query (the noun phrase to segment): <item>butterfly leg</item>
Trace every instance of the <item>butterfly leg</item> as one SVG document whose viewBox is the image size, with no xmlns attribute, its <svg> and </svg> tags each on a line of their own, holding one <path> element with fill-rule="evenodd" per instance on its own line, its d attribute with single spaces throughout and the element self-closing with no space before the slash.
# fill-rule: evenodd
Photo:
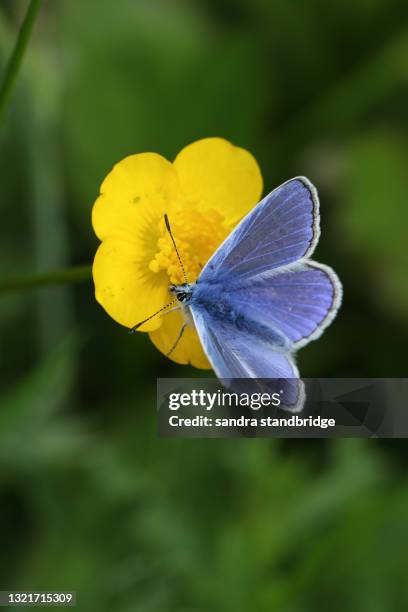
<svg viewBox="0 0 408 612">
<path fill-rule="evenodd" d="M 184 323 L 181 328 L 179 333 L 174 343 L 171 348 L 167 353 L 166 355 L 168 358 L 173 351 L 174 351 L 182 337 L 186 327 L 187 327 L 187 323 Z"/>
</svg>

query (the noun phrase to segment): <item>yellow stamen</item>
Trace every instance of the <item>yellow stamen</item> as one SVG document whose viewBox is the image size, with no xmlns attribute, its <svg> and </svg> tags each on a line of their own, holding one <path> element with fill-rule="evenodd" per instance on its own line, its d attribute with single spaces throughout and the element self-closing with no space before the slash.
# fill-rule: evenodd
<svg viewBox="0 0 408 612">
<path fill-rule="evenodd" d="M 194 205 L 180 207 L 170 215 L 170 222 L 172 230 L 189 282 L 195 282 L 206 262 L 231 231 L 225 224 L 223 216 L 217 211 L 213 209 L 201 211 Z M 169 283 L 180 284 L 185 281 L 170 237 L 166 230 L 163 221 L 160 225 L 160 237 L 157 242 L 157 253 L 149 263 L 149 268 L 152 272 L 157 273 L 163 270 L 167 272 Z"/>
</svg>

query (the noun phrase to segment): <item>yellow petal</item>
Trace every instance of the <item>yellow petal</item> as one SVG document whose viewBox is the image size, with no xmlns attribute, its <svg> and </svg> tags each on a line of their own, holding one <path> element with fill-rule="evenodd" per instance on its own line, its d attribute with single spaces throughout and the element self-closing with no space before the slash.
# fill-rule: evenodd
<svg viewBox="0 0 408 612">
<path fill-rule="evenodd" d="M 219 138 L 208 138 L 194 142 L 181 150 L 173 162 L 178 174 L 181 190 L 188 199 L 200 202 L 203 206 L 216 209 L 224 216 L 226 224 L 233 226 L 260 200 L 263 188 L 262 176 L 258 165 L 254 157 L 246 150 L 235 146 L 226 140 Z"/>
<path fill-rule="evenodd" d="M 92 214 L 92 220 L 95 233 L 101 241 L 111 237 L 142 240 L 146 230 L 146 223 L 160 219 L 169 208 L 177 195 L 179 190 L 176 172 L 172 164 L 160 155 L 153 153 L 142 153 L 127 157 L 114 166 L 103 182 L 100 190 L 101 194 L 95 203 Z M 144 211 L 141 219 L 140 210 Z"/>
<path fill-rule="evenodd" d="M 141 255 L 138 243 L 114 238 L 109 238 L 100 244 L 95 257 L 93 267 L 93 275 L 95 286 L 95 295 L 97 300 L 112 318 L 124 326 L 132 327 L 158 310 L 167 302 L 172 299 L 168 291 L 167 275 L 150 273 L 138 264 Z M 141 331 L 150 331 L 158 328 L 162 322 L 162 318 L 157 316 L 142 326 Z"/>
<path fill-rule="evenodd" d="M 164 212 L 169 212 L 178 193 L 177 176 L 172 164 L 159 155 L 151 153 L 145 153 L 127 157 L 116 165 L 101 185 L 101 194 L 94 205 L 92 219 L 95 232 L 103 242 L 98 249 L 94 262 L 93 271 L 96 298 L 112 318 L 123 325 L 131 327 L 152 314 L 170 300 L 168 292 L 168 279 L 164 272 L 155 273 L 150 270 L 149 264 L 157 252 L 157 242 L 160 235 L 159 225 L 163 223 Z M 162 321 L 159 316 L 142 326 L 141 331 L 150 331 L 160 326 Z"/>
<path fill-rule="evenodd" d="M 201 345 L 198 335 L 193 326 L 188 325 L 185 330 L 181 339 L 174 350 L 169 357 L 171 359 L 177 363 L 182 364 L 189 364 L 201 369 L 211 369 L 211 367 Z M 153 343 L 162 353 L 166 355 L 174 345 L 184 321 L 183 317 L 179 311 L 174 311 L 162 317 L 163 323 L 159 329 L 150 333 L 149 335 Z"/>
</svg>

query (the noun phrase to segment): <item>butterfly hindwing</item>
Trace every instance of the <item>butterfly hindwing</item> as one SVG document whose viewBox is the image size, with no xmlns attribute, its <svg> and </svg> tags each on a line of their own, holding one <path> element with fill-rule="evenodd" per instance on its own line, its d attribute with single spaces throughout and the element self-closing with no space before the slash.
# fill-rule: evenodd
<svg viewBox="0 0 408 612">
<path fill-rule="evenodd" d="M 242 281 L 225 279 L 223 294 L 228 297 L 230 306 L 237 312 L 246 312 L 249 319 L 263 324 L 286 338 L 288 350 L 294 351 L 311 340 L 317 338 L 333 319 L 338 309 L 341 298 L 341 286 L 336 275 L 329 267 L 310 261 L 304 261 L 288 267 L 282 271 L 276 270 L 271 273 L 264 273 Z"/>
</svg>

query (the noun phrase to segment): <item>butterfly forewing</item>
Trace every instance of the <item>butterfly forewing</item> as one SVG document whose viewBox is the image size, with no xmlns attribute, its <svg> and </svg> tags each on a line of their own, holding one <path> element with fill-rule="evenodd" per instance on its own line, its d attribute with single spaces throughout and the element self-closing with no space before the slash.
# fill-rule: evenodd
<svg viewBox="0 0 408 612">
<path fill-rule="evenodd" d="M 218 378 L 234 390 L 247 390 L 247 386 L 243 379 L 257 379 L 260 391 L 272 393 L 278 391 L 283 391 L 283 407 L 294 412 L 301 410 L 304 399 L 303 383 L 297 381 L 299 374 L 291 356 L 273 348 L 270 344 L 264 342 L 250 333 L 235 330 L 232 325 L 210 315 L 204 310 L 193 310 L 194 321 L 205 351 L 211 363 Z"/>
<path fill-rule="evenodd" d="M 314 249 L 319 236 L 319 207 L 317 193 L 312 184 L 304 176 L 289 181 L 272 192 L 261 201 L 240 223 L 213 255 L 204 268 L 200 276 L 200 281 L 209 281 L 215 277 L 221 278 L 235 276 L 243 279 L 290 264 L 310 255 Z"/>
</svg>

